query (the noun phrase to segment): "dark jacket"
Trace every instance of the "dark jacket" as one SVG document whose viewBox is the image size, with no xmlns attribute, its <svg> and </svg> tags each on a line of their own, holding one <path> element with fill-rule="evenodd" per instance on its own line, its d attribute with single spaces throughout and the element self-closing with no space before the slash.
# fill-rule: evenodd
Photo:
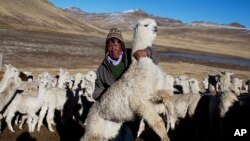
<svg viewBox="0 0 250 141">
<path fill-rule="evenodd" d="M 99 99 L 104 92 L 116 81 L 113 77 L 111 73 L 111 71 L 109 67 L 108 68 L 108 63 L 109 63 L 105 57 L 103 61 L 97 70 L 97 78 L 95 82 L 95 90 L 93 94 L 93 98 L 95 99 Z M 131 54 L 132 50 L 128 48 L 129 49 L 125 49 L 124 55 L 125 67 L 125 71 L 124 71 L 125 73 L 131 63 Z M 159 62 L 159 56 L 157 52 L 151 48 L 149 47 L 147 47 L 146 50 L 152 59 L 155 64 L 158 64 Z"/>
</svg>

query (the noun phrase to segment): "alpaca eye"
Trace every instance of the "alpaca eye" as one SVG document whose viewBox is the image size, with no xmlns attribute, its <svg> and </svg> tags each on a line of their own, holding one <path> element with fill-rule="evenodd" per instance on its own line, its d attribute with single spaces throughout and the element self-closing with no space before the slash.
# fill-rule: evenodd
<svg viewBox="0 0 250 141">
<path fill-rule="evenodd" d="M 148 24 L 147 24 L 145 25 L 144 26 L 144 27 L 148 27 Z"/>
</svg>

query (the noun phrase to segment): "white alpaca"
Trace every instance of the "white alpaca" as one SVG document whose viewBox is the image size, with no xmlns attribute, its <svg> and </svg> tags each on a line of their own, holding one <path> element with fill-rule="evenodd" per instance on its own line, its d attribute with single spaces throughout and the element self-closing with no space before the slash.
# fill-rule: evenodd
<svg viewBox="0 0 250 141">
<path fill-rule="evenodd" d="M 39 82 L 44 79 L 47 79 L 48 81 L 47 88 L 49 88 L 53 85 L 56 85 L 52 83 L 54 83 L 53 81 L 57 78 L 53 78 L 48 72 L 43 72 L 38 75 L 37 79 L 33 80 L 32 83 L 26 81 L 22 81 L 19 89 L 20 90 L 24 91 L 20 94 L 31 96 L 37 97 L 39 92 Z M 20 120 L 19 129 L 22 129 L 22 127 L 25 121 L 25 120 L 29 117 L 25 115 L 21 116 L 21 119 L 19 119 L 19 115 L 18 114 L 15 121 L 15 125 L 17 125 Z"/>
<path fill-rule="evenodd" d="M 158 91 L 164 90 L 165 86 L 164 81 L 165 75 L 159 67 L 153 63 L 151 59 L 147 57 L 143 57 L 136 61 L 133 59 L 132 63 L 126 73 L 107 90 L 100 99 L 101 100 L 95 102 L 91 108 L 86 121 L 86 127 L 85 133 L 81 140 L 86 141 L 95 141 L 106 140 L 110 139 L 116 135 L 122 123 L 126 121 L 132 121 L 138 115 L 145 119 L 149 125 L 160 136 L 161 140 L 165 141 L 169 140 L 165 126 L 163 121 L 154 108 L 154 104 L 150 101 L 153 99 L 162 99 L 164 103 L 167 101 L 166 96 L 166 92 L 162 93 L 158 93 Z M 156 36 L 157 27 L 155 21 L 151 19 L 146 19 L 139 21 L 135 29 L 133 43 L 133 53 L 138 50 L 151 46 Z M 112 127 L 116 127 L 116 129 L 111 132 L 107 131 L 107 126 Z"/>
<path fill-rule="evenodd" d="M 221 92 L 220 101 L 219 105 L 220 117 L 224 117 L 228 111 L 230 107 L 232 107 L 235 102 L 238 101 L 237 95 L 238 97 L 240 94 L 240 90 L 242 86 L 242 80 L 241 80 L 237 78 L 232 79 L 233 77 L 233 73 L 227 72 L 219 72 L 221 88 Z"/>
<path fill-rule="evenodd" d="M 15 96 L 15 97 L 5 111 L 3 116 L 6 117 L 6 122 L 8 126 L 9 129 L 13 132 L 14 132 L 13 128 L 11 124 L 12 119 L 17 111 L 23 114 L 27 114 L 28 118 L 29 131 L 32 132 L 38 120 L 38 118 L 36 115 L 36 113 L 40 108 L 43 103 L 45 98 L 46 86 L 48 82 L 48 80 L 43 78 L 39 84 L 39 89 L 38 96 L 36 97 L 29 96 L 27 95 L 23 95 L 19 94 Z"/>
<path fill-rule="evenodd" d="M 40 128 L 42 124 L 42 122 L 47 111 L 48 109 L 47 117 L 46 115 L 46 119 L 48 126 L 49 130 L 52 132 L 54 132 L 54 131 L 51 125 L 54 125 L 54 113 L 56 109 L 61 111 L 63 110 L 63 106 L 67 99 L 66 93 L 66 89 L 56 87 L 52 87 L 47 90 L 46 95 L 45 103 L 42 105 L 41 110 L 39 114 L 39 119 L 38 123 L 37 130 L 40 131 Z"/>
<path fill-rule="evenodd" d="M 64 105 L 68 98 L 67 97 L 67 91 L 64 86 L 65 86 L 66 82 L 72 81 L 71 80 L 69 74 L 66 70 L 64 70 L 60 69 L 60 75 L 58 84 L 59 83 L 58 87 L 52 87 L 47 89 L 45 101 L 41 108 L 41 110 L 39 114 L 39 119 L 38 123 L 37 130 L 40 131 L 41 126 L 46 113 L 47 113 L 46 120 L 48 125 L 49 131 L 54 132 L 52 125 L 54 125 L 54 113 L 56 109 L 60 111 L 62 111 L 64 107 Z"/>
<path fill-rule="evenodd" d="M 92 70 L 90 72 L 89 70 L 86 74 L 82 75 L 78 75 L 78 78 L 81 78 L 79 82 L 81 81 L 80 85 L 78 87 L 80 91 L 78 91 L 78 94 L 80 98 L 79 98 L 77 103 L 80 107 L 77 114 L 82 115 L 84 107 L 84 103 L 82 103 L 82 101 L 81 97 L 84 96 L 85 96 L 88 101 L 91 102 L 95 102 L 94 97 L 93 99 L 93 95 L 95 87 L 95 81 L 97 77 L 96 72 Z"/>
</svg>

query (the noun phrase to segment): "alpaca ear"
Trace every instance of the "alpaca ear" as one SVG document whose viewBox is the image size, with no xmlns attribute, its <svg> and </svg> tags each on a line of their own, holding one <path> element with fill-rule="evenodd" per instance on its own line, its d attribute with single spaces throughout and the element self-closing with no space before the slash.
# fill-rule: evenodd
<svg viewBox="0 0 250 141">
<path fill-rule="evenodd" d="M 138 28 L 139 24 L 137 24 L 133 26 L 133 29 L 136 30 Z"/>
<path fill-rule="evenodd" d="M 10 67 L 6 64 L 4 64 L 7 70 L 7 68 Z"/>
</svg>

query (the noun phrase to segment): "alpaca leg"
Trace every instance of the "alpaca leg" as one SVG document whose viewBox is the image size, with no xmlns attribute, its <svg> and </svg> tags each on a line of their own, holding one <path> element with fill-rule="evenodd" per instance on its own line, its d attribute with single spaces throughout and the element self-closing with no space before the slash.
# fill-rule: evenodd
<svg viewBox="0 0 250 141">
<path fill-rule="evenodd" d="M 51 125 L 54 123 L 54 116 L 55 108 L 49 108 L 46 120 L 47 120 L 47 124 L 48 124 L 49 131 L 54 132 L 54 131 Z"/>
<path fill-rule="evenodd" d="M 178 118 L 175 112 L 173 101 L 173 96 L 171 92 L 170 91 L 166 91 L 162 90 L 163 91 L 159 91 L 158 94 L 159 96 L 163 98 L 163 103 L 165 104 L 167 112 L 170 115 L 166 115 L 170 118 L 166 118 L 169 119 L 171 129 L 174 129 L 175 127 L 176 121 L 177 123 Z"/>
<path fill-rule="evenodd" d="M 25 121 L 26 119 L 27 121 L 28 116 L 27 115 L 23 115 L 21 118 L 21 123 L 20 121 L 19 129 L 22 129 L 23 125 Z"/>
<path fill-rule="evenodd" d="M 153 107 L 154 107 L 152 103 L 151 102 L 143 101 L 137 101 L 136 103 L 130 102 L 132 108 L 142 116 L 142 118 L 146 120 L 150 127 L 158 134 L 162 141 L 169 141 L 168 134 L 167 136 L 167 131 L 165 127 L 164 121 L 162 119 L 154 109 Z"/>
<path fill-rule="evenodd" d="M 81 97 L 80 95 L 79 98 L 77 102 L 77 106 L 74 106 L 78 108 L 79 108 L 77 112 L 74 111 L 72 118 L 76 121 L 80 121 L 79 120 L 83 112 L 83 107 Z"/>
<path fill-rule="evenodd" d="M 178 120 L 178 118 L 175 112 L 174 111 L 174 106 L 172 102 L 173 101 L 170 101 L 165 104 L 166 106 L 167 115 L 166 115 L 168 120 L 169 124 L 167 122 L 168 126 L 170 124 L 171 129 L 173 130 L 175 127 L 176 123 Z"/>
<path fill-rule="evenodd" d="M 47 111 L 48 107 L 44 106 L 40 109 L 42 110 L 39 112 L 39 117 L 38 122 L 37 131 L 40 131 L 41 126 L 43 122 L 43 120 Z"/>
<path fill-rule="evenodd" d="M 165 127 L 166 127 L 168 133 L 170 126 L 170 120 L 169 116 L 168 111 L 166 108 L 165 104 L 161 103 L 157 104 L 159 103 L 155 104 L 154 103 L 154 108 L 156 112 L 160 115 L 165 123 Z"/>
<path fill-rule="evenodd" d="M 36 124 L 38 123 L 38 116 L 34 114 L 35 115 L 32 115 L 31 129 L 31 132 L 34 132 Z"/>
<path fill-rule="evenodd" d="M 140 123 L 139 129 L 137 133 L 137 136 L 138 138 L 145 129 L 145 124 L 143 118 Z"/>
<path fill-rule="evenodd" d="M 2 119 L 3 117 L 1 113 L 0 114 L 0 135 L 2 132 Z"/>
<path fill-rule="evenodd" d="M 11 132 L 15 132 L 13 129 L 12 125 L 11 121 L 12 123 L 12 118 L 13 118 L 15 114 L 13 113 L 11 113 L 9 112 L 6 118 L 6 122 L 8 127 Z"/>
<path fill-rule="evenodd" d="M 79 116 L 81 116 L 83 112 L 83 106 L 81 98 L 81 95 L 78 101 L 78 105 L 80 105 L 79 111 L 78 109 Z"/>
<path fill-rule="evenodd" d="M 32 117 L 30 116 L 29 115 L 27 120 L 28 128 L 29 132 L 33 132 L 31 131 L 32 125 Z"/>
<path fill-rule="evenodd" d="M 20 116 L 19 117 L 19 113 L 16 117 L 15 122 L 14 121 L 15 125 L 18 125 Z M 19 126 L 19 128 L 20 128 L 20 127 Z"/>
</svg>

